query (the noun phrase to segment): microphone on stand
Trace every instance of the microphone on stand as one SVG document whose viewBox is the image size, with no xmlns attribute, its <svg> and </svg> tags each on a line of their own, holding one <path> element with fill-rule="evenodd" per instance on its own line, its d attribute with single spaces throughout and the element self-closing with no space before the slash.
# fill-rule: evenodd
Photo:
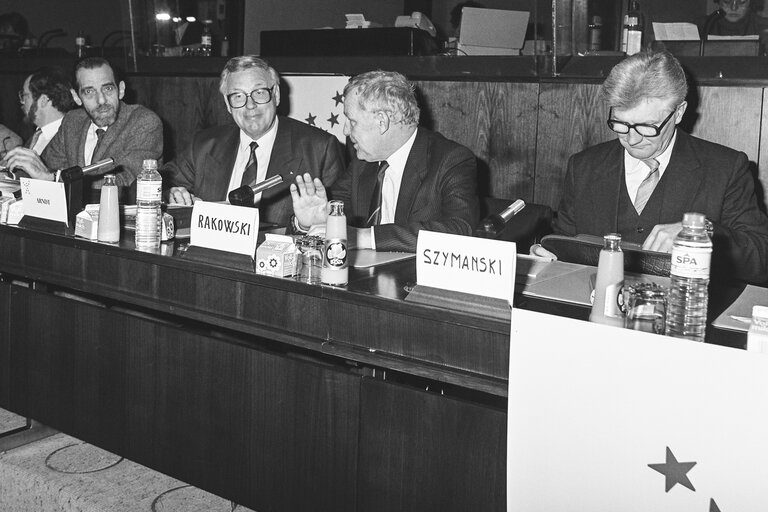
<svg viewBox="0 0 768 512">
<path fill-rule="evenodd" d="M 504 228 L 511 218 L 521 211 L 525 207 L 525 203 L 522 199 L 518 199 L 511 204 L 500 213 L 491 214 L 484 218 L 475 231 L 475 236 L 485 238 L 496 238 Z"/>
<path fill-rule="evenodd" d="M 704 49 L 705 43 L 708 39 L 710 29 L 717 20 L 725 16 L 725 12 L 719 8 L 708 16 L 703 26 L 702 30 L 702 34 L 700 34 L 701 41 L 700 42 L 700 56 L 704 56 Z"/>
<path fill-rule="evenodd" d="M 108 158 L 84 167 L 75 166 L 59 171 L 56 181 L 60 181 L 66 183 L 71 183 L 80 179 L 106 166 L 114 163 L 114 158 Z"/>
<path fill-rule="evenodd" d="M 295 175 L 295 171 L 276 175 L 261 182 L 251 185 L 244 185 L 231 191 L 228 195 L 229 203 L 233 205 L 240 206 L 253 207 L 256 195 L 266 190 L 288 181 Z"/>
</svg>

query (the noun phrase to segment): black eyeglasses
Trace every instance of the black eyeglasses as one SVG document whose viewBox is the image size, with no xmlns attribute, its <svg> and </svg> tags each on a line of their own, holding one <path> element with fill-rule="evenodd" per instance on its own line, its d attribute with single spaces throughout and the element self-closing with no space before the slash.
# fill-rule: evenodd
<svg viewBox="0 0 768 512">
<path fill-rule="evenodd" d="M 609 113 L 609 118 L 607 121 L 609 128 L 616 133 L 621 134 L 625 134 L 629 133 L 630 129 L 634 129 L 640 135 L 644 137 L 657 137 L 663 128 L 677 111 L 679 106 L 674 108 L 670 114 L 666 117 L 660 125 L 656 126 L 655 125 L 642 123 L 638 124 L 631 124 L 616 120 L 610 118 L 612 114 L 612 107 Z"/>
<path fill-rule="evenodd" d="M 249 93 L 241 92 L 235 92 L 228 95 L 226 97 L 228 103 L 231 108 L 241 108 L 245 106 L 249 97 L 257 104 L 265 104 L 270 102 L 272 98 L 273 92 L 275 86 L 268 88 L 261 88 L 255 89 Z"/>
</svg>

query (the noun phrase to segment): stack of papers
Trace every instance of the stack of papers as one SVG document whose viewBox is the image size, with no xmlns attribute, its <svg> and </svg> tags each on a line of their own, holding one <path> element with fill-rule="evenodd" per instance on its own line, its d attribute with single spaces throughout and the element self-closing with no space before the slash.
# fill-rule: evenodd
<svg viewBox="0 0 768 512">
<path fill-rule="evenodd" d="M 365 20 L 364 15 L 362 14 L 345 14 L 346 20 L 346 27 L 344 28 L 351 29 L 364 28 L 377 27 L 382 26 L 378 23 Z"/>
</svg>

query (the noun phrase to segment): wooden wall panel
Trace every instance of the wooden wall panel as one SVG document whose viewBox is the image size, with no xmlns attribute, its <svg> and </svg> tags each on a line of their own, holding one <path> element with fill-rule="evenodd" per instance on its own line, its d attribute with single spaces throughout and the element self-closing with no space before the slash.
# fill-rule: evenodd
<svg viewBox="0 0 768 512">
<path fill-rule="evenodd" d="M 610 139 L 614 136 L 604 123 L 608 112 L 597 99 L 599 84 L 580 84 L 542 83 L 539 104 L 535 178 L 534 185 L 534 202 L 557 208 L 562 192 L 562 186 L 568 158 L 573 154 L 593 145 Z"/>
<path fill-rule="evenodd" d="M 478 158 L 479 182 L 480 195 L 500 198 L 533 200 L 533 176 L 535 165 L 535 133 L 539 84 L 533 83 L 478 82 L 417 82 L 422 110 L 422 125 L 433 129 L 471 149 Z"/>
<path fill-rule="evenodd" d="M 0 407 L 7 408 L 10 404 L 10 388 L 11 378 L 10 374 L 12 363 L 11 363 L 10 340 L 11 336 L 10 325 L 10 307 L 11 285 L 0 281 Z"/>
<path fill-rule="evenodd" d="M 757 190 L 758 198 L 762 200 L 763 206 L 768 206 L 768 93 L 764 88 L 762 91 L 762 110 L 760 136 L 760 144 L 758 157 L 759 169 L 758 175 L 760 188 Z"/>
</svg>

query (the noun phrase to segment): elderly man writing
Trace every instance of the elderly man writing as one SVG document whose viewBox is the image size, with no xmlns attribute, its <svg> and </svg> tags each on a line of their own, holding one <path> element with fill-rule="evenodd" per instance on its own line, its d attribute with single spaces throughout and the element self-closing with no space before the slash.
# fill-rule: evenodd
<svg viewBox="0 0 768 512">
<path fill-rule="evenodd" d="M 681 221 L 685 212 L 702 212 L 711 223 L 715 261 L 720 263 L 720 271 L 738 279 L 756 282 L 768 281 L 768 217 L 758 208 L 753 179 L 748 170 L 748 159 L 744 153 L 693 137 L 677 129 L 686 109 L 687 82 L 680 64 L 670 53 L 662 52 L 639 52 L 616 65 L 602 86 L 601 94 L 608 107 L 608 125 L 619 139 L 594 146 L 571 157 L 568 164 L 562 198 L 554 226 L 555 233 L 570 235 L 583 234 L 602 235 L 612 232 L 621 233 L 623 240 L 640 244 L 646 250 L 670 252 L 674 238 L 681 229 Z"/>
<path fill-rule="evenodd" d="M 356 150 L 356 157 L 328 194 L 322 182 L 307 175 L 297 177 L 291 188 L 297 230 L 306 230 L 313 225 L 323 224 L 326 220 L 328 195 L 333 199 L 344 201 L 346 215 L 352 227 L 348 232 L 350 246 L 385 251 L 415 252 L 418 233 L 420 229 L 457 234 L 470 235 L 479 217 L 479 207 L 476 192 L 476 159 L 470 150 L 434 132 L 418 127 L 419 111 L 412 85 L 398 72 L 373 71 L 359 75 L 350 80 L 344 91 L 345 133 Z"/>
</svg>

